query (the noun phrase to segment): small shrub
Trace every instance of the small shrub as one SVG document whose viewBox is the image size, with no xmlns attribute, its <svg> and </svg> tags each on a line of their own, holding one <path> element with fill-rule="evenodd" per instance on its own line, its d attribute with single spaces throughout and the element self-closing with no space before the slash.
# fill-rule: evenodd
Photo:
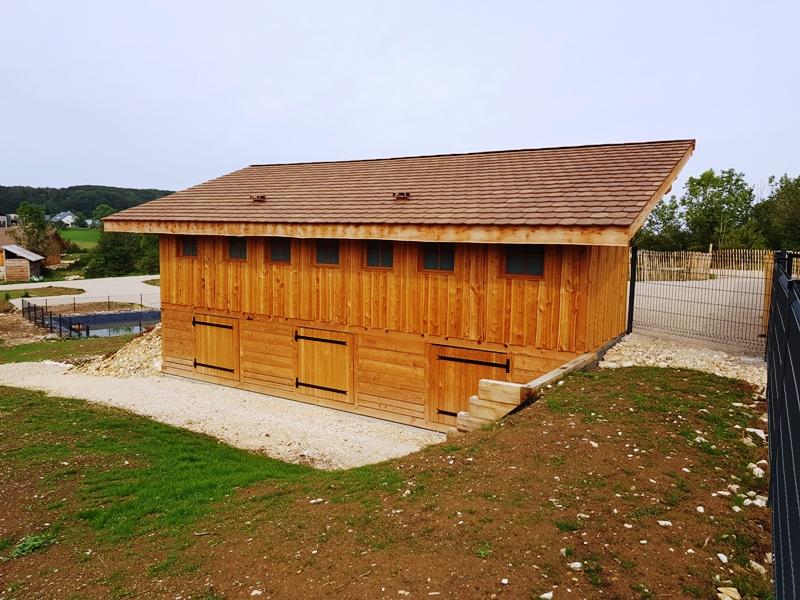
<svg viewBox="0 0 800 600">
<path fill-rule="evenodd" d="M 53 542 L 53 535 L 48 533 L 28 535 L 20 541 L 13 549 L 10 554 L 11 558 L 16 558 L 25 556 L 43 548 Z"/>
<path fill-rule="evenodd" d="M 563 532 L 570 532 L 577 531 L 582 525 L 577 521 L 566 519 L 557 519 L 553 522 L 559 530 Z"/>
</svg>

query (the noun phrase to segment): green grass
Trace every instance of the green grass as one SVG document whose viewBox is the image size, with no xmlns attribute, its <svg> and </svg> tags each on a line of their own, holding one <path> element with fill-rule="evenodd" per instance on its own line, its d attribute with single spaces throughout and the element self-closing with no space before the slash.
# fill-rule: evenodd
<svg viewBox="0 0 800 600">
<path fill-rule="evenodd" d="M 86 249 L 92 248 L 97 245 L 101 233 L 99 229 L 77 229 L 69 228 L 60 231 L 61 236 L 65 239 L 75 242 L 80 247 Z"/>
<path fill-rule="evenodd" d="M 209 437 L 178 429 L 113 409 L 91 407 L 79 400 L 49 397 L 42 393 L 0 386 L 0 419 L 3 423 L 5 443 L 0 448 L 4 462 L 14 469 L 51 467 L 48 480 L 70 480 L 79 482 L 77 494 L 79 507 L 73 516 L 98 530 L 100 537 L 110 542 L 152 532 L 168 535 L 179 535 L 240 488 L 261 481 L 271 480 L 295 484 L 314 471 L 310 468 L 286 463 L 224 445 Z M 26 452 L 13 452 L 24 439 Z"/>
<path fill-rule="evenodd" d="M 80 338 L 67 338 L 6 347 L 0 346 L 0 363 L 37 362 L 45 360 L 51 360 L 59 362 L 76 362 L 93 357 L 107 354 L 116 351 L 134 336 L 130 335 L 110 337 Z"/>
<path fill-rule="evenodd" d="M 576 531 L 581 528 L 580 522 L 568 519 L 557 519 L 553 522 L 559 530 L 563 532 L 571 532 Z"/>
<path fill-rule="evenodd" d="M 2 297 L 7 300 L 20 298 L 37 297 L 46 297 L 64 295 L 76 295 L 86 293 L 84 289 L 54 286 L 46 286 L 46 287 L 26 289 L 9 290 L 2 292 Z"/>
<path fill-rule="evenodd" d="M 145 284 L 157 287 L 160 287 L 160 278 L 155 278 L 157 279 L 152 279 L 143 281 Z"/>
</svg>

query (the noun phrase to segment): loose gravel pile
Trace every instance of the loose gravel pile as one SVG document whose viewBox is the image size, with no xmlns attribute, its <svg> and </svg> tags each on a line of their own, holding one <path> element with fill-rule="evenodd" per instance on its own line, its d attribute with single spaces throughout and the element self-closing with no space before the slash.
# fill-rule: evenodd
<svg viewBox="0 0 800 600">
<path fill-rule="evenodd" d="M 101 357 L 75 368 L 79 372 L 94 376 L 111 376 L 124 378 L 134 376 L 162 376 L 161 370 L 162 364 L 162 348 L 161 325 L 159 322 L 152 330 L 134 338 L 116 352 L 106 357 Z"/>
<path fill-rule="evenodd" d="M 636 366 L 651 366 L 693 369 L 708 372 L 716 375 L 744 380 L 755 386 L 758 393 L 763 394 L 766 386 L 766 364 L 763 359 L 747 356 L 738 356 L 727 353 L 711 345 L 697 341 L 680 338 L 669 338 L 639 333 L 631 333 L 605 354 L 604 360 L 600 362 L 600 368 L 614 368 Z"/>
</svg>

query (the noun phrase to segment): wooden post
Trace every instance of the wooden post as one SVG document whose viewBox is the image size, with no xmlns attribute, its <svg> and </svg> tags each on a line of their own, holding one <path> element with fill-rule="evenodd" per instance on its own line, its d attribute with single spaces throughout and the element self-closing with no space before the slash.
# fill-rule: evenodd
<svg viewBox="0 0 800 600">
<path fill-rule="evenodd" d="M 629 334 L 632 333 L 633 325 L 634 302 L 636 277 L 638 258 L 638 250 L 636 246 L 631 246 L 631 255 L 630 276 L 629 287 L 628 310 L 628 319 L 626 332 Z"/>
</svg>

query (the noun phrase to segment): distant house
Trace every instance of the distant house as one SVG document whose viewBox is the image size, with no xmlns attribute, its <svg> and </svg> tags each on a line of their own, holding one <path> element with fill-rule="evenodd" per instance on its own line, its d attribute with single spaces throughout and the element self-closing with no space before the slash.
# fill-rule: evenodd
<svg viewBox="0 0 800 600">
<path fill-rule="evenodd" d="M 48 221 L 54 224 L 58 223 L 62 223 L 67 226 L 73 226 L 74 222 L 77 220 L 77 216 L 73 213 L 69 211 L 64 211 L 55 215 L 48 219 Z"/>
<path fill-rule="evenodd" d="M 1 268 L 6 282 L 21 282 L 28 281 L 33 276 L 38 276 L 42 274 L 43 265 L 45 257 L 28 251 L 17 245 L 1 245 L 2 250 L 3 264 Z"/>
</svg>

